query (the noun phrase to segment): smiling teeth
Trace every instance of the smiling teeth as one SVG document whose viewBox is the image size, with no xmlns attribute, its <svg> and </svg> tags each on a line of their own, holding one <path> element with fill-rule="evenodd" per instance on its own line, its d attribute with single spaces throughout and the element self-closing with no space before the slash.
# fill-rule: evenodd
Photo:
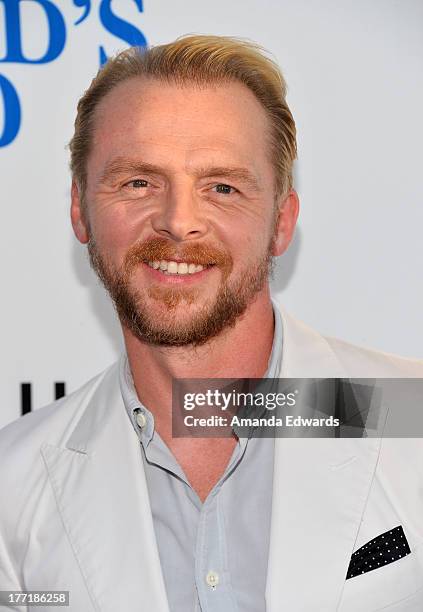
<svg viewBox="0 0 423 612">
<path fill-rule="evenodd" d="M 193 274 L 201 271 L 205 268 L 201 264 L 197 265 L 193 263 L 185 263 L 187 262 L 178 263 L 174 261 L 168 261 L 162 260 L 158 261 L 148 262 L 148 265 L 154 269 L 170 274 L 177 274 L 181 275 L 188 274 Z"/>
</svg>

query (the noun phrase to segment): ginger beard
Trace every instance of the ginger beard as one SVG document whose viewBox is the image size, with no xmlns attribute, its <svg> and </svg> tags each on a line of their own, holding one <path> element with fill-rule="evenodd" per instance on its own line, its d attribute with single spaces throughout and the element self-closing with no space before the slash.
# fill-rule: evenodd
<svg viewBox="0 0 423 612">
<path fill-rule="evenodd" d="M 233 327 L 271 275 L 273 268 L 272 250 L 276 228 L 277 215 L 274 216 L 272 237 L 264 252 L 255 262 L 251 261 L 231 279 L 233 268 L 233 260 L 228 252 L 210 245 L 188 244 L 177 252 L 170 241 L 157 237 L 144 242 L 135 244 L 127 251 L 122 267 L 118 269 L 101 253 L 91 233 L 88 245 L 88 249 L 91 265 L 111 297 L 122 325 L 129 329 L 141 342 L 158 346 L 171 346 L 202 345 L 219 334 L 227 327 Z M 164 287 L 153 285 L 144 291 L 135 289 L 131 284 L 131 278 L 136 268 L 143 263 L 160 260 L 172 260 L 177 255 L 187 261 L 205 266 L 214 265 L 221 270 L 222 280 L 215 298 L 207 301 L 184 322 L 178 315 L 178 309 L 182 308 L 186 310 L 201 298 L 201 290 L 196 287 Z M 165 308 L 167 316 L 158 317 L 149 306 L 149 299 L 158 302 Z"/>
</svg>

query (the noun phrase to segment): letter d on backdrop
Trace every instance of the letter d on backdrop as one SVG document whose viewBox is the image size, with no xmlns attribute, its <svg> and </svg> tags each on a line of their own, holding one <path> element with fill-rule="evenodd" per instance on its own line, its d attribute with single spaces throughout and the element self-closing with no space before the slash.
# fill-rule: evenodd
<svg viewBox="0 0 423 612">
<path fill-rule="evenodd" d="M 6 38 L 6 55 L 0 62 L 18 63 L 41 64 L 50 62 L 56 59 L 62 53 L 66 40 L 66 28 L 64 19 L 59 9 L 49 0 L 28 0 L 31 2 L 40 6 L 43 10 L 48 22 L 48 45 L 45 54 L 39 58 L 34 59 L 26 58 L 23 53 L 22 49 L 21 32 L 21 11 L 20 11 L 22 0 L 0 0 L 4 7 Z"/>
</svg>

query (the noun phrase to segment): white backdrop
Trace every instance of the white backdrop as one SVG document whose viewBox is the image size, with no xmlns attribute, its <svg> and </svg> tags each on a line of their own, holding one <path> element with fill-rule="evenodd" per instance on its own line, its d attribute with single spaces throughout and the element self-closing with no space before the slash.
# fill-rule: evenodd
<svg viewBox="0 0 423 612">
<path fill-rule="evenodd" d="M 73 237 L 69 220 L 69 188 L 68 153 L 65 147 L 71 136 L 77 100 L 98 69 L 100 45 L 109 55 L 125 47 L 130 24 L 151 44 L 167 42 L 185 33 L 208 33 L 246 37 L 265 45 L 281 65 L 289 86 L 289 102 L 298 127 L 299 159 L 296 168 L 296 185 L 302 205 L 298 231 L 289 252 L 281 258 L 273 288 L 291 313 L 324 333 L 362 345 L 414 357 L 423 357 L 423 294 L 421 285 L 423 209 L 422 159 L 423 57 L 423 3 L 419 0 L 213 0 L 143 0 L 68 0 L 21 0 L 20 12 L 22 55 L 32 60 L 44 57 L 51 42 L 47 14 L 54 4 L 66 26 L 66 42 L 55 60 L 37 64 L 0 60 L 0 130 L 11 129 L 12 111 L 7 107 L 5 78 L 18 94 L 22 114 L 19 132 L 11 143 L 1 148 L 1 300 L 0 427 L 20 415 L 20 383 L 31 382 L 33 409 L 53 400 L 53 382 L 64 381 L 69 393 L 113 361 L 121 348 L 120 332 L 112 309 L 87 264 L 84 248 Z M 12 22 L 8 0 L 0 0 L 0 58 L 10 58 L 19 33 L 6 31 Z M 107 7 L 125 23 L 98 17 Z M 64 41 L 55 36 L 56 53 Z M 73 25 L 86 11 L 88 16 L 77 25 Z"/>
</svg>

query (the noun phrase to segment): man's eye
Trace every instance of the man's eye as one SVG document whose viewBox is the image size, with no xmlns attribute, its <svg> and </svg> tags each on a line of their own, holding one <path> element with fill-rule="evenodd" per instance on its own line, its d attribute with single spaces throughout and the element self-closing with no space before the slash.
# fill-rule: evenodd
<svg viewBox="0 0 423 612">
<path fill-rule="evenodd" d="M 235 192 L 236 190 L 232 186 L 225 184 L 218 184 L 213 187 L 213 189 L 216 189 L 216 193 L 222 194 L 229 195 Z"/>
<path fill-rule="evenodd" d="M 148 186 L 148 182 L 146 180 L 140 179 L 134 179 L 136 180 L 129 181 L 129 182 L 124 185 L 135 189 L 144 188 Z"/>
</svg>

